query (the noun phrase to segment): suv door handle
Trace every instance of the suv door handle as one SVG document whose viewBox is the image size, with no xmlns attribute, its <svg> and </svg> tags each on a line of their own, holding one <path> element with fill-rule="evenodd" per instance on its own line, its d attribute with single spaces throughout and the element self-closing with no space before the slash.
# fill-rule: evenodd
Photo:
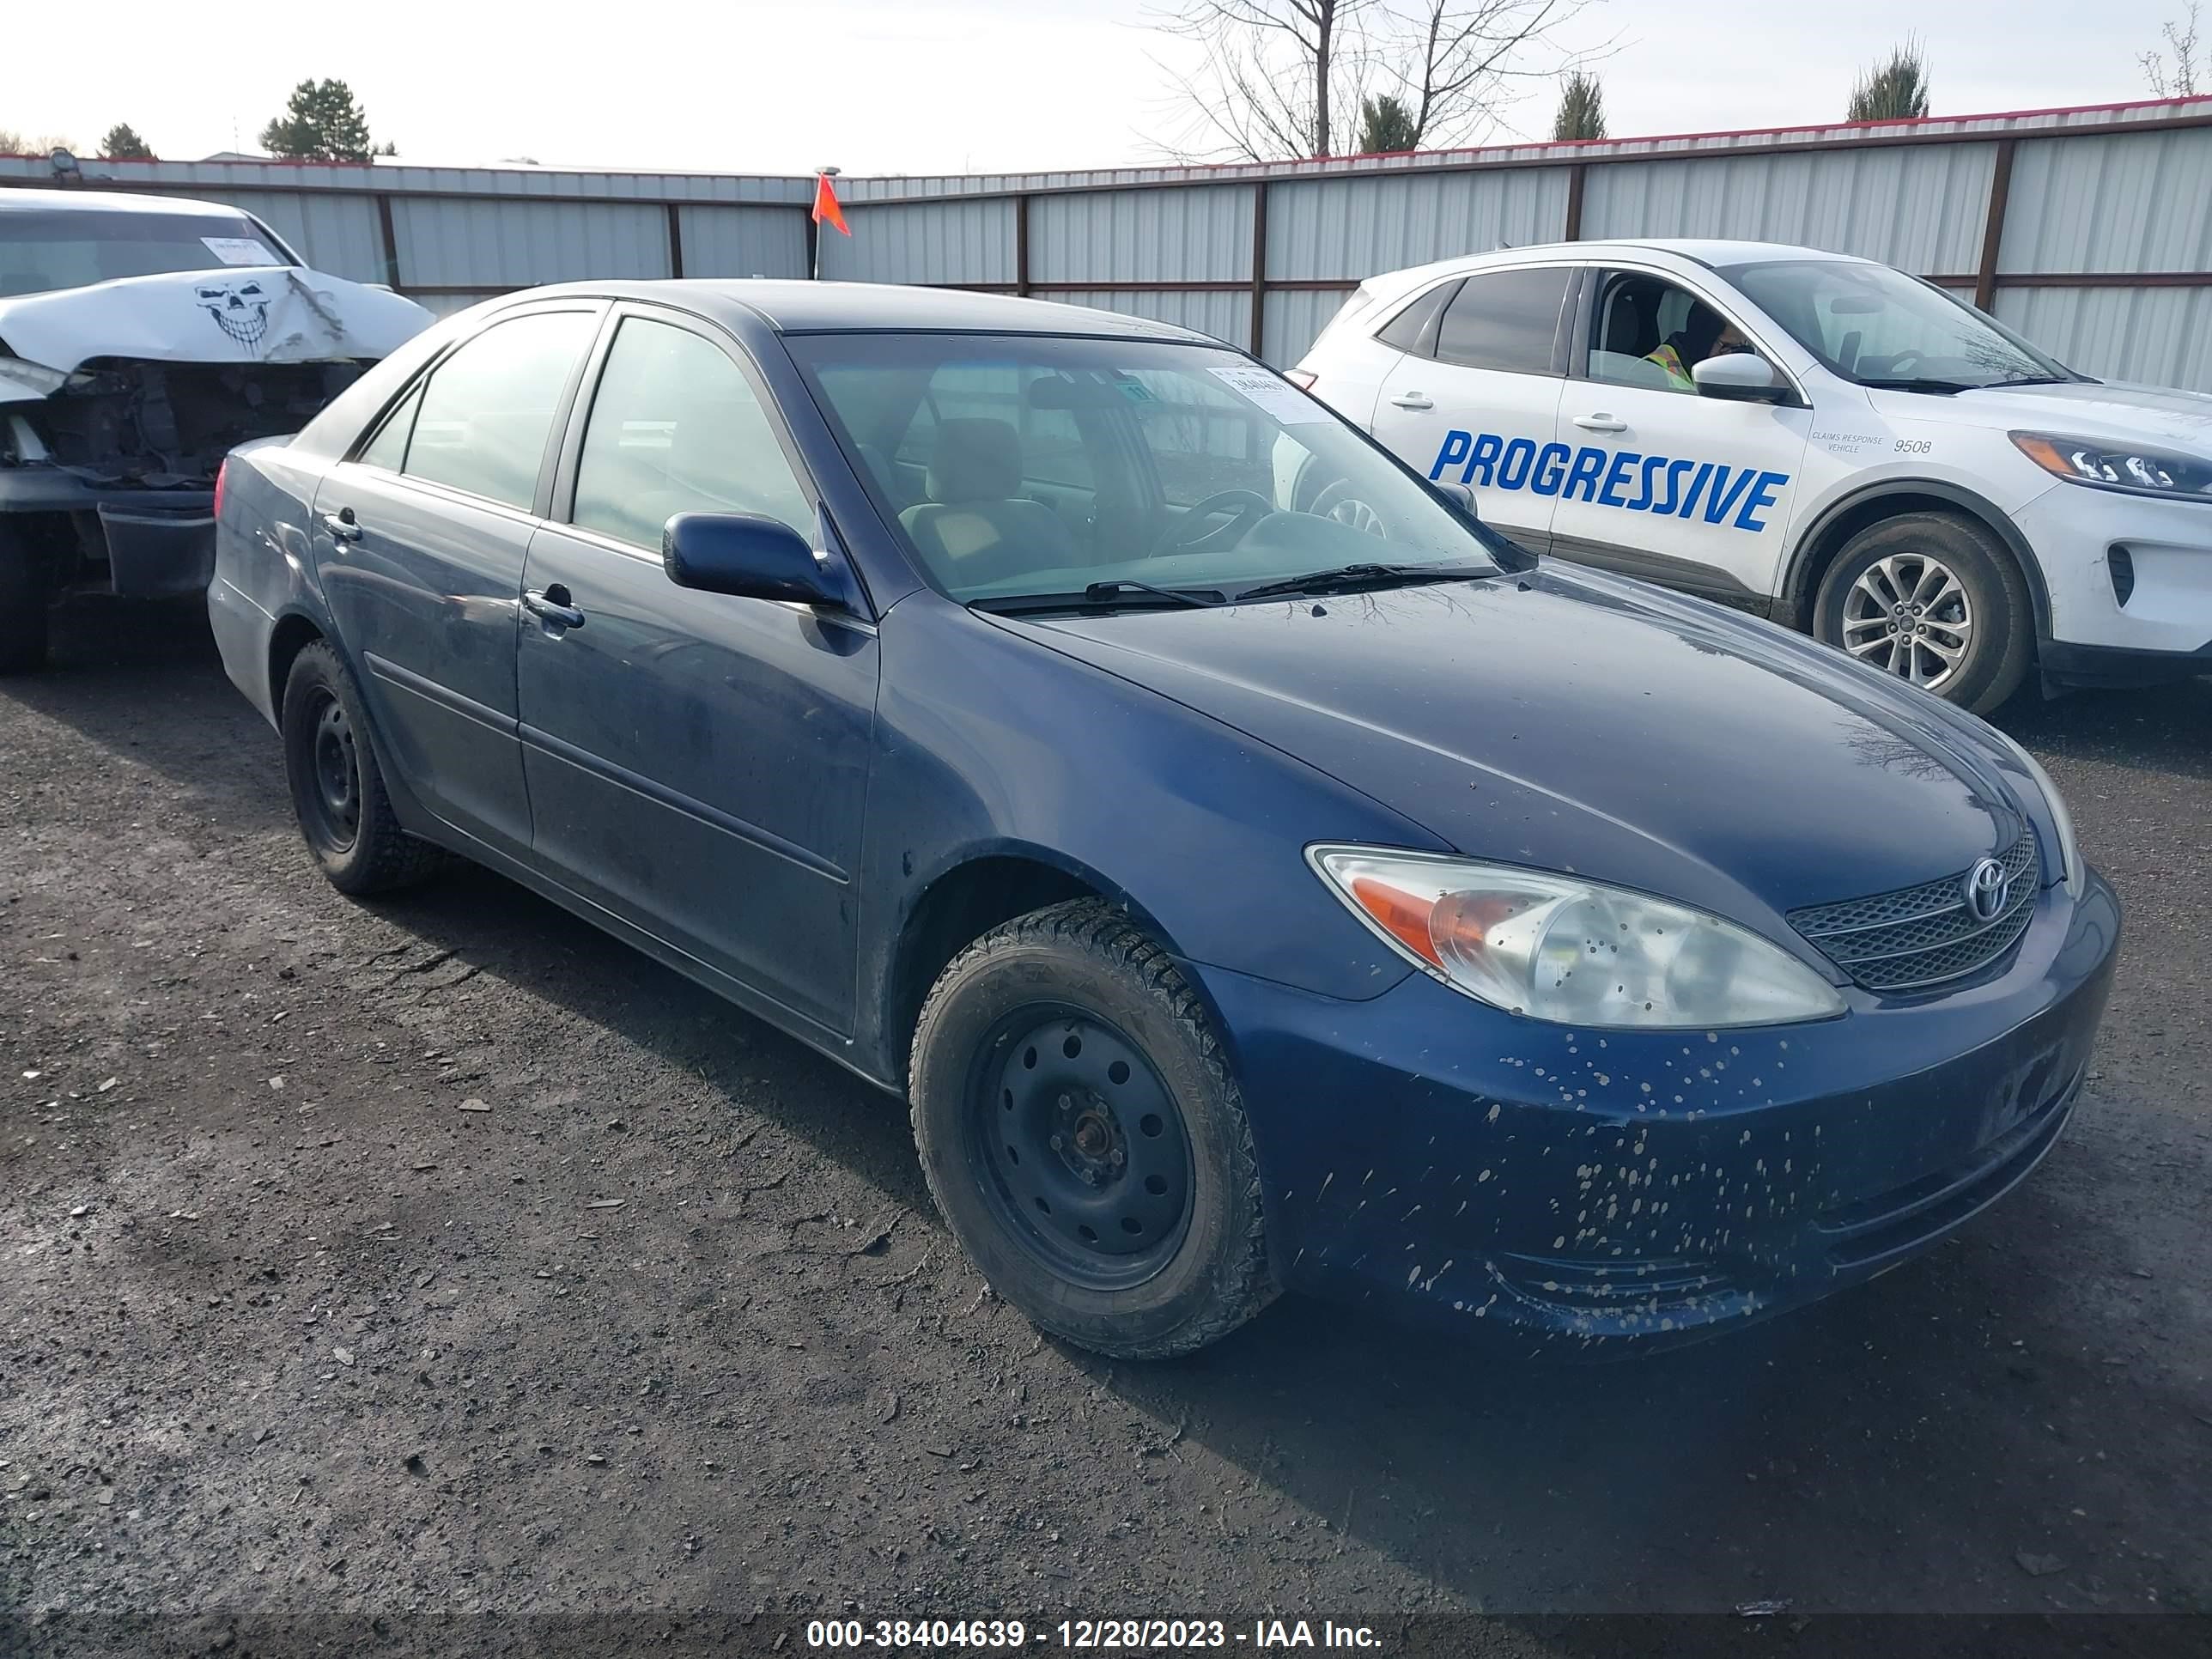
<svg viewBox="0 0 2212 1659">
<path fill-rule="evenodd" d="M 1597 412 L 1572 418 L 1577 427 L 1592 431 L 1614 433 L 1626 430 L 1628 423 L 1608 413 Z"/>
<path fill-rule="evenodd" d="M 335 514 L 325 514 L 321 520 L 324 527 L 335 541 L 343 543 L 360 541 L 364 532 L 358 523 L 355 511 L 351 507 L 344 507 Z"/>
<path fill-rule="evenodd" d="M 1418 392 L 1407 392 L 1393 397 L 1388 400 L 1395 406 L 1408 410 L 1428 410 L 1434 406 L 1432 400 Z"/>
<path fill-rule="evenodd" d="M 556 583 L 545 590 L 526 590 L 522 597 L 525 608 L 544 622 L 562 629 L 577 629 L 586 624 L 585 614 L 571 604 L 571 595 L 563 585 Z"/>
</svg>

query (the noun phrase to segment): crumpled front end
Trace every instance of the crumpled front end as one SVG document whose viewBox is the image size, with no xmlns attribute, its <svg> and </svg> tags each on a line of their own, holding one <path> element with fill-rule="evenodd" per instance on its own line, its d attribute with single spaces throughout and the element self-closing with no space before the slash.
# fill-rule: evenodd
<svg viewBox="0 0 2212 1659">
<path fill-rule="evenodd" d="M 364 370 L 431 320 L 424 309 L 398 296 L 310 272 L 280 267 L 129 278 L 0 301 L 0 509 L 12 556 L 31 559 L 47 593 L 87 588 L 140 597 L 180 596 L 204 590 L 213 568 L 213 486 L 225 454 L 242 442 L 298 431 Z"/>
</svg>

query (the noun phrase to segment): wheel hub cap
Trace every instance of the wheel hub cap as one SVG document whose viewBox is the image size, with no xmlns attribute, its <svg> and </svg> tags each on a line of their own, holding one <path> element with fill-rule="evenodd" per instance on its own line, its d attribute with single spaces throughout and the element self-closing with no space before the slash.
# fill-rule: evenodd
<svg viewBox="0 0 2212 1659">
<path fill-rule="evenodd" d="M 1921 553 L 1899 553 L 1877 562 L 1855 580 L 1844 599 L 1841 645 L 1856 658 L 1930 690 L 1940 690 L 1952 681 L 1972 652 L 1977 620 L 1970 598 L 1954 571 L 1936 558 Z"/>
<path fill-rule="evenodd" d="M 1110 1024 L 1066 1010 L 1042 1018 L 1034 1011 L 1003 1020 L 979 1063 L 974 1109 L 975 1152 L 986 1194 L 1018 1240 L 1065 1278 L 1106 1290 L 1142 1281 L 1173 1255 L 1188 1225 L 1192 1159 L 1182 1112 L 1143 1053 Z"/>
</svg>

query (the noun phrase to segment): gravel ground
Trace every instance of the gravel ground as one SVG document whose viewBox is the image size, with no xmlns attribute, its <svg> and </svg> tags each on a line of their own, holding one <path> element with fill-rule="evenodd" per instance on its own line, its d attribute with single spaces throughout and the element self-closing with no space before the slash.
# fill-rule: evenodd
<svg viewBox="0 0 2212 1659">
<path fill-rule="evenodd" d="M 1043 1342 L 964 1266 L 929 1205 L 897 1103 L 502 879 L 467 872 L 397 902 L 349 902 L 313 872 L 290 821 L 274 738 L 228 684 L 190 613 L 106 607 L 73 618 L 55 672 L 0 687 L 0 1625 L 83 1634 L 85 1615 L 266 1613 L 607 1615 L 626 1630 L 709 1611 L 738 1636 L 816 1617 L 1334 1616 L 1711 1611 L 1784 1600 L 1796 1620 L 1859 1611 L 2212 1611 L 2212 1269 L 2203 1214 L 2212 1147 L 2203 905 L 2212 884 L 2212 682 L 2034 707 L 2008 721 L 2068 791 L 2087 850 L 2123 892 L 2131 929 L 2087 1097 L 2068 1138 L 2027 1188 L 1933 1255 L 1816 1310 L 1692 1351 L 1609 1368 L 1534 1365 L 1295 1299 L 1195 1360 L 1138 1369 Z"/>
</svg>

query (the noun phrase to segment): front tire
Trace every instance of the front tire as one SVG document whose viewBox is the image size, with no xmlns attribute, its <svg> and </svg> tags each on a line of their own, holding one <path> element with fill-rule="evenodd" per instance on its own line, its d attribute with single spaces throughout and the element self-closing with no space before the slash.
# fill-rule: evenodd
<svg viewBox="0 0 2212 1659">
<path fill-rule="evenodd" d="M 945 1222 L 994 1291 L 1044 1330 L 1110 1357 L 1152 1359 L 1188 1352 L 1218 1339 L 1259 1311 L 1278 1293 L 1267 1261 L 1256 1156 L 1241 1097 L 1206 1012 L 1168 954 L 1118 911 L 1097 900 L 1076 900 L 1008 921 L 964 949 L 943 971 L 926 1001 L 914 1040 L 910 1072 L 913 1127 L 925 1175 Z"/>
<path fill-rule="evenodd" d="M 0 522 L 0 674 L 28 673 L 42 668 L 47 660 L 49 647 L 49 599 L 42 575 L 28 549 L 21 545 L 17 537 Z"/>
<path fill-rule="evenodd" d="M 1985 526 L 1955 514 L 1911 513 L 1879 522 L 1853 537 L 1826 570 L 1817 594 L 1813 630 L 1816 637 L 1869 665 L 1981 714 L 1993 711 L 2015 693 L 2033 662 L 2034 618 L 2027 580 L 2004 545 Z"/>
<path fill-rule="evenodd" d="M 303 838 L 325 876 L 340 890 L 354 896 L 392 891 L 417 884 L 442 867 L 447 857 L 441 850 L 403 831 L 393 812 L 370 741 L 365 708 L 353 674 L 327 642 L 317 640 L 301 649 L 292 665 L 284 689 L 281 722 L 287 778 Z"/>
</svg>

